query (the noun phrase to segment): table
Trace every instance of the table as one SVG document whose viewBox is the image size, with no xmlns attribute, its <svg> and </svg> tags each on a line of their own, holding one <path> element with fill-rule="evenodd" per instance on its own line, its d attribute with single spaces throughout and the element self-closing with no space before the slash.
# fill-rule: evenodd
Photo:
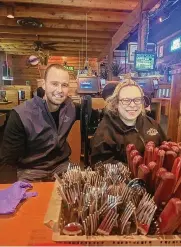
<svg viewBox="0 0 181 247">
<path fill-rule="evenodd" d="M 54 183 L 33 183 L 33 191 L 38 191 L 38 197 L 30 198 L 23 203 L 19 206 L 17 211 L 14 215 L 6 216 L 0 216 L 0 245 L 9 245 L 13 246 L 24 245 L 24 246 L 31 245 L 36 245 L 47 244 L 51 245 L 55 243 L 52 240 L 52 230 L 43 224 L 44 217 L 46 212 L 53 188 Z M 0 189 L 4 189 L 10 185 L 4 185 L 0 184 Z"/>
<path fill-rule="evenodd" d="M 0 105 L 4 105 L 11 104 L 13 102 L 11 101 L 6 101 L 4 102 L 0 102 Z"/>
</svg>

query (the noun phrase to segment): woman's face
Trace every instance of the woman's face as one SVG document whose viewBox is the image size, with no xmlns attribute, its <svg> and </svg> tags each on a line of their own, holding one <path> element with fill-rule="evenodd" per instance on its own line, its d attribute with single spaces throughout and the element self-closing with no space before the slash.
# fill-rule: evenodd
<svg viewBox="0 0 181 247">
<path fill-rule="evenodd" d="M 119 101 L 118 104 L 118 111 L 121 117 L 126 120 L 131 121 L 135 121 L 142 111 L 143 107 L 143 101 L 141 93 L 138 87 L 134 86 L 126 86 L 121 89 L 118 96 Z"/>
</svg>

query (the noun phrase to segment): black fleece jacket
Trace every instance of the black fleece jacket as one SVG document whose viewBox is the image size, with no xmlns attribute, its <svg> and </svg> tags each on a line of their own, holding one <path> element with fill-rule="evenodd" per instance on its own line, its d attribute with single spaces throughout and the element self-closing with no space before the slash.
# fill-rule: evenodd
<svg viewBox="0 0 181 247">
<path fill-rule="evenodd" d="M 114 162 L 116 161 L 127 162 L 126 157 L 126 146 L 129 144 L 134 144 L 139 152 L 143 153 L 145 148 L 145 144 L 150 141 L 154 142 L 156 146 L 160 145 L 162 141 L 166 141 L 166 137 L 164 133 L 159 124 L 156 123 L 156 121 L 147 116 L 140 115 L 137 119 L 135 126 L 126 126 L 120 118 L 120 117 L 115 115 L 110 112 L 105 112 L 104 116 L 98 127 L 94 136 L 91 140 L 91 161 L 92 165 L 100 161 L 105 162 Z"/>
</svg>

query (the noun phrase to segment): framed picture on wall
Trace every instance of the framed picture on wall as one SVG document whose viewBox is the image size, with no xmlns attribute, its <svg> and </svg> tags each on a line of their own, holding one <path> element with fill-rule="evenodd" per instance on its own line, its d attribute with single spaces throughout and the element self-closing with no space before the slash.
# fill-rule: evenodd
<svg viewBox="0 0 181 247">
<path fill-rule="evenodd" d="M 135 52 L 136 52 L 138 47 L 138 43 L 136 42 L 132 42 L 128 43 L 128 63 L 133 63 L 134 65 Z M 148 43 L 147 46 L 146 51 L 150 53 L 155 53 L 156 51 L 156 44 L 154 43 Z"/>
<path fill-rule="evenodd" d="M 128 46 L 128 63 L 134 63 L 135 52 L 137 49 L 138 44 L 136 42 L 134 43 L 129 43 Z"/>
<path fill-rule="evenodd" d="M 158 55 L 157 53 L 158 58 L 162 58 L 164 55 L 164 46 L 162 45 L 158 47 Z"/>
</svg>

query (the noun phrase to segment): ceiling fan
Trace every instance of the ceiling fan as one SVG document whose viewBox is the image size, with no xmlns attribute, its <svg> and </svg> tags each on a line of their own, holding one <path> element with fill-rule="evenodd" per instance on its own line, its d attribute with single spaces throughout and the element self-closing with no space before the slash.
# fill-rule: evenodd
<svg viewBox="0 0 181 247">
<path fill-rule="evenodd" d="M 53 46 L 58 44 L 57 42 L 53 42 L 45 43 L 39 40 L 38 41 L 34 41 L 33 46 L 34 44 L 35 51 L 42 51 L 44 50 L 55 51 L 57 50 L 56 47 Z"/>
</svg>

